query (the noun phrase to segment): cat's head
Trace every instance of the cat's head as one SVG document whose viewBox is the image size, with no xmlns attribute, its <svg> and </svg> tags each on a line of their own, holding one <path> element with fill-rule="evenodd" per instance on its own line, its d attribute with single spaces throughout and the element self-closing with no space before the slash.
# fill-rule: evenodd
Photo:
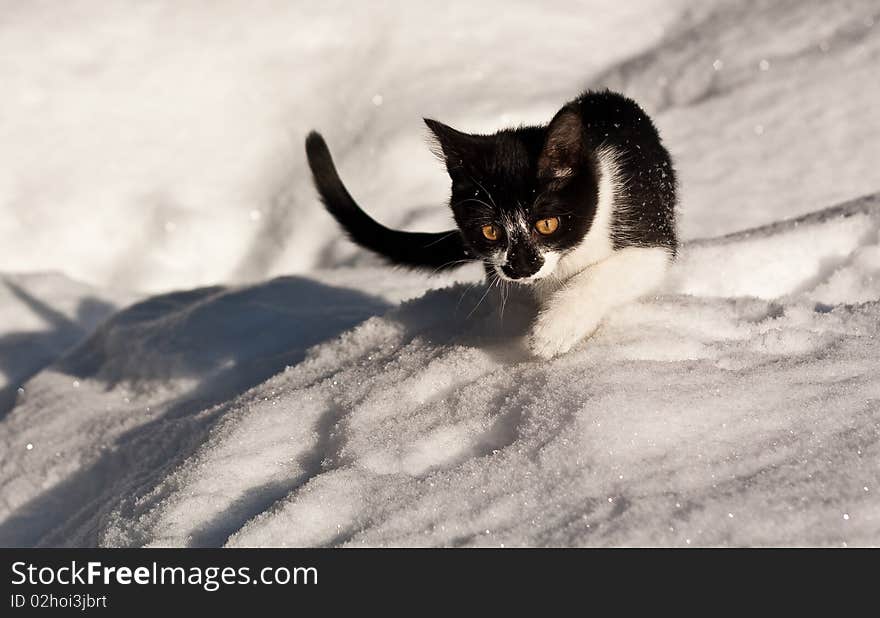
<svg viewBox="0 0 880 618">
<path fill-rule="evenodd" d="M 481 259 L 503 279 L 521 282 L 533 282 L 552 275 L 560 258 L 579 244 L 590 229 L 598 198 L 598 172 L 594 154 L 586 147 L 580 114 L 570 108 L 563 108 L 546 127 L 507 129 L 491 135 L 466 134 L 434 120 L 424 120 L 434 135 L 452 181 L 451 205 L 455 220 L 471 252 Z"/>
</svg>

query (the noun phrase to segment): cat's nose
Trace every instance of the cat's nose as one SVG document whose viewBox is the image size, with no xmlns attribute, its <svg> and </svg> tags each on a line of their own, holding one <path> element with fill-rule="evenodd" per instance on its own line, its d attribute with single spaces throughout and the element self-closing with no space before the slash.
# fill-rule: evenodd
<svg viewBox="0 0 880 618">
<path fill-rule="evenodd" d="M 538 254 L 526 251 L 509 251 L 507 261 L 501 268 L 504 274 L 512 279 L 517 279 L 530 277 L 540 270 L 543 265 L 543 258 Z"/>
</svg>

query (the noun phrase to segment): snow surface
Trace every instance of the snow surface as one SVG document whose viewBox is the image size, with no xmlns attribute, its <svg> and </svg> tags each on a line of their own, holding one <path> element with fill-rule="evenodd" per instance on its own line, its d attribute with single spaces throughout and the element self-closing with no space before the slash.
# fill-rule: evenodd
<svg viewBox="0 0 880 618">
<path fill-rule="evenodd" d="M 0 256 L 4 271 L 60 271 L 0 276 L 0 545 L 220 546 L 285 545 L 877 545 L 880 541 L 880 204 L 879 27 L 876 2 L 585 3 L 499 9 L 491 3 L 440 10 L 401 2 L 371 8 L 227 3 L 152 3 L 98 10 L 90 2 L 20 4 L 0 25 L 0 69 L 15 95 L 0 100 Z M 530 358 L 521 340 L 535 309 L 525 296 L 513 296 L 501 312 L 496 292 L 485 290 L 477 267 L 438 277 L 391 271 L 350 247 L 318 207 L 302 163 L 301 138 L 307 127 L 323 127 L 353 193 L 387 224 L 415 229 L 443 229 L 444 173 L 425 150 L 417 117 L 429 114 L 471 130 L 545 119 L 584 83 L 616 87 L 646 102 L 676 158 L 683 187 L 681 230 L 688 240 L 662 294 L 616 311 L 593 338 L 551 363 Z M 551 47 L 533 32 L 538 25 L 553 33 Z"/>
</svg>

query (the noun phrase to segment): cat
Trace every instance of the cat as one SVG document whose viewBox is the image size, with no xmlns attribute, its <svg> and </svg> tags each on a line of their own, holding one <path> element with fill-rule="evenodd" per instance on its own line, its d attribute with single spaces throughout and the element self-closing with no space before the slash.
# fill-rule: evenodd
<svg viewBox="0 0 880 618">
<path fill-rule="evenodd" d="M 471 261 L 482 261 L 489 277 L 531 286 L 540 308 L 528 339 L 529 348 L 537 357 L 550 358 L 566 352 L 577 343 L 593 334 L 610 310 L 656 290 L 676 255 L 675 210 L 678 184 L 672 162 L 651 119 L 632 99 L 607 90 L 586 92 L 562 107 L 547 125 L 503 129 L 491 135 L 466 134 L 430 118 L 424 120 L 436 140 L 435 151 L 444 161 L 452 183 L 450 205 L 458 229 L 439 233 L 415 233 L 392 230 L 376 222 L 359 207 L 341 182 L 324 139 L 313 130 L 306 139 L 307 157 L 319 195 L 327 209 L 354 242 L 401 266 L 442 270 Z"/>
</svg>

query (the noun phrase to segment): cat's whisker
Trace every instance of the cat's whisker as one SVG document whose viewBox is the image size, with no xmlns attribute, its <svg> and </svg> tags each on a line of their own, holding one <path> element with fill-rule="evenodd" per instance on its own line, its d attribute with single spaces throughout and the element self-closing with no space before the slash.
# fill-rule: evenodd
<svg viewBox="0 0 880 618">
<path fill-rule="evenodd" d="M 469 319 L 476 311 L 488 295 L 492 288 L 492 283 L 490 283 L 486 286 L 486 290 L 478 302 L 468 315 L 466 319 Z"/>
<path fill-rule="evenodd" d="M 477 281 L 467 286 L 460 296 L 456 306 L 456 312 L 459 309 L 465 295 L 471 290 L 480 285 L 484 281 Z"/>
<path fill-rule="evenodd" d="M 500 317 L 499 322 L 503 325 L 504 310 L 509 296 L 509 284 L 505 281 L 501 281 L 501 298 Z"/>
</svg>

